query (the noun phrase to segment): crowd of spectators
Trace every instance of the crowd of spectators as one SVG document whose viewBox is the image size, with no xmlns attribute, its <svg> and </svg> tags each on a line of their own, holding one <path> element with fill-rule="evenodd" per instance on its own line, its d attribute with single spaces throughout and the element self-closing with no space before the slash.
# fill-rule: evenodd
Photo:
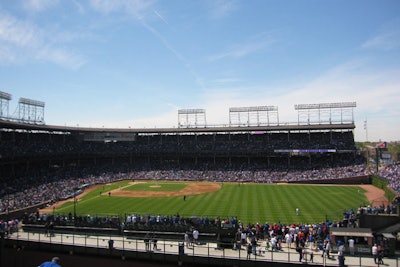
<svg viewBox="0 0 400 267">
<path fill-rule="evenodd" d="M 105 140 L 105 142 L 93 141 L 84 141 L 75 135 L 59 134 L 38 133 L 32 134 L 12 132 L 2 132 L 0 143 L 1 158 L 12 158 L 21 157 L 57 155 L 64 154 L 90 154 L 94 155 L 136 153 L 155 153 L 153 152 L 174 153 L 178 152 L 187 153 L 241 153 L 245 152 L 250 153 L 268 152 L 270 153 L 280 149 L 334 149 L 340 151 L 355 151 L 354 137 L 351 131 L 345 132 L 328 132 L 291 133 L 256 134 L 248 133 L 224 134 L 174 135 L 137 135 L 135 141 L 116 142 L 115 140 Z"/>
<path fill-rule="evenodd" d="M 4 187 L 0 191 L 1 199 L 0 208 L 0 212 L 6 212 L 8 206 L 8 211 L 30 207 L 42 203 L 51 203 L 72 197 L 80 189 L 84 186 L 88 186 L 96 184 L 109 182 L 123 179 L 124 174 L 118 173 L 105 173 L 102 175 L 94 175 L 87 173 L 85 174 L 86 171 L 80 172 L 83 176 L 75 176 L 71 174 L 65 174 L 60 171 L 50 176 L 43 176 L 39 177 L 35 176 L 10 179 Z"/>
<path fill-rule="evenodd" d="M 7 219 L 3 220 L 0 220 L 0 234 L 9 235 L 13 234 L 13 233 L 18 231 L 19 227 L 20 224 L 19 219 Z"/>
<path fill-rule="evenodd" d="M 95 215 L 87 215 L 83 216 L 78 214 L 75 219 L 74 214 L 70 213 L 67 215 L 48 213 L 40 213 L 38 209 L 35 213 L 25 213 L 23 220 L 24 224 L 32 224 L 48 226 L 51 222 L 55 226 L 77 226 L 99 228 L 114 228 L 118 229 L 123 221 L 119 215 L 111 215 L 107 216 Z"/>
<path fill-rule="evenodd" d="M 335 245 L 338 252 L 338 259 L 342 256 L 345 251 L 345 246 L 348 246 L 350 255 L 354 255 L 355 251 L 354 249 L 355 245 L 368 246 L 368 240 L 360 236 L 335 236 L 335 241 L 331 240 L 331 233 L 334 228 L 341 228 L 345 227 L 354 228 L 358 227 L 358 219 L 361 214 L 365 212 L 372 213 L 373 211 L 368 207 L 360 207 L 356 212 L 352 209 L 343 211 L 343 219 L 333 222 L 327 219 L 325 222 L 306 224 L 283 224 L 279 222 L 271 224 L 267 222 L 263 224 L 258 223 L 254 224 L 250 223 L 245 226 L 239 222 L 238 228 L 235 237 L 235 244 L 234 249 L 240 249 L 244 245 L 248 255 L 261 255 L 262 251 L 279 251 L 285 248 L 295 248 L 299 255 L 299 261 L 302 262 L 303 258 L 308 254 L 308 260 L 313 262 L 313 251 L 322 251 L 322 256 L 331 259 L 335 258 L 330 253 Z M 389 243 L 380 235 L 374 235 L 374 243 L 380 243 L 382 250 L 382 255 L 389 255 Z M 265 243 L 265 248 L 261 246 Z"/>
<path fill-rule="evenodd" d="M 392 188 L 393 190 L 399 194 L 400 194 L 400 165 L 397 161 L 393 163 L 388 165 L 382 168 L 378 171 L 379 176 L 384 177 L 389 182 L 388 187 Z"/>
</svg>

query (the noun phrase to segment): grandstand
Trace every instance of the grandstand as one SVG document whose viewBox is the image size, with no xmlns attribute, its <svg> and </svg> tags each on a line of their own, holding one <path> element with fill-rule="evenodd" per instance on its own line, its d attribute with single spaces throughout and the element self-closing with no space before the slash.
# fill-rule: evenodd
<svg viewBox="0 0 400 267">
<path fill-rule="evenodd" d="M 101 166 L 116 167 L 123 167 L 129 170 L 146 169 L 268 169 L 312 169 L 338 165 L 359 163 L 353 135 L 354 124 L 287 125 L 271 126 L 184 128 L 158 129 L 115 129 L 77 128 L 30 124 L 1 120 L 0 124 L 1 156 L 0 162 L 1 170 L 1 177 L 6 178 L 31 176 L 39 172 L 56 168 Z"/>
</svg>

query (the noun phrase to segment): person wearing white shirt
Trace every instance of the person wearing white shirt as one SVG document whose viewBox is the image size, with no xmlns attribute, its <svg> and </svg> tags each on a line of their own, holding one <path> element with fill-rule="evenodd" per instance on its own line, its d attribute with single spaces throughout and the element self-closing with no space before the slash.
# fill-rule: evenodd
<svg viewBox="0 0 400 267">
<path fill-rule="evenodd" d="M 349 248 L 350 255 L 354 255 L 355 251 L 355 242 L 353 238 L 351 238 L 348 240 Z"/>
<path fill-rule="evenodd" d="M 197 229 L 194 229 L 193 233 L 191 234 L 193 234 L 193 238 L 194 244 L 198 244 L 199 232 Z"/>
<path fill-rule="evenodd" d="M 285 236 L 286 244 L 288 248 L 291 248 L 292 238 L 291 234 L 289 233 L 288 232 Z"/>
<path fill-rule="evenodd" d="M 374 244 L 372 248 L 372 256 L 373 254 L 375 264 L 377 264 L 378 253 L 378 249 L 377 244 Z"/>
</svg>

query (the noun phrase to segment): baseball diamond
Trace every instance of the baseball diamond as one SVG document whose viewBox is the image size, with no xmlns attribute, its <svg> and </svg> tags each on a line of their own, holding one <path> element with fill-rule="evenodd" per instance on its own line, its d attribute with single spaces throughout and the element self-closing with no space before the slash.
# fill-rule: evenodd
<svg viewBox="0 0 400 267">
<path fill-rule="evenodd" d="M 371 185 L 324 185 L 260 184 L 218 183 L 200 182 L 184 183 L 185 187 L 181 190 L 157 191 L 151 190 L 155 186 L 162 188 L 167 182 L 141 181 L 132 182 L 127 180 L 105 185 L 97 185 L 87 189 L 82 194 L 78 196 L 76 206 L 79 215 L 96 214 L 117 214 L 123 216 L 127 211 L 132 212 L 169 215 L 177 213 L 200 216 L 214 215 L 224 217 L 236 216 L 245 222 L 280 222 L 284 223 L 324 221 L 328 217 L 332 220 L 341 220 L 343 216 L 343 211 L 352 208 L 356 210 L 361 205 L 382 199 L 387 202 L 384 195 L 384 191 Z M 54 204 L 41 210 L 42 213 L 68 213 L 73 211 L 73 199 L 68 199 Z M 123 190 L 137 184 L 146 185 L 150 190 Z M 301 208 L 301 215 L 297 216 L 294 212 L 297 206 Z M 182 185 L 178 182 L 169 182 L 171 184 Z M 249 203 L 255 203 L 253 207 L 248 207 Z M 186 196 L 186 201 L 183 201 L 183 196 Z M 110 198 L 107 193 L 111 193 Z"/>
</svg>

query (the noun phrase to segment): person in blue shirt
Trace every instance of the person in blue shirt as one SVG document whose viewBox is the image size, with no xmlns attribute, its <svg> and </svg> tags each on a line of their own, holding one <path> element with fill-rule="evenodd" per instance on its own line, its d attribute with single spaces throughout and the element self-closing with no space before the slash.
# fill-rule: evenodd
<svg viewBox="0 0 400 267">
<path fill-rule="evenodd" d="M 44 262 L 40 265 L 37 267 L 61 267 L 61 265 L 59 265 L 60 259 L 57 257 L 53 257 L 51 261 L 48 261 Z"/>
</svg>

